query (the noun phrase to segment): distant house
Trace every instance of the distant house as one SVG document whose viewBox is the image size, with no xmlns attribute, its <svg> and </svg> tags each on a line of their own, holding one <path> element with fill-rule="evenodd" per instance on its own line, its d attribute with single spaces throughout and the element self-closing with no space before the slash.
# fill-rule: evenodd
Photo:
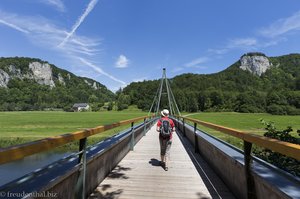
<svg viewBox="0 0 300 199">
<path fill-rule="evenodd" d="M 75 112 L 84 111 L 89 110 L 90 107 L 88 103 L 75 103 L 72 108 Z"/>
</svg>

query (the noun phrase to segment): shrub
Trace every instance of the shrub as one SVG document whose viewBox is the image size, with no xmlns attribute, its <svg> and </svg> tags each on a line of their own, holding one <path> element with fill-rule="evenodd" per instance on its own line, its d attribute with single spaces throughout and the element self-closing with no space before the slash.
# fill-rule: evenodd
<svg viewBox="0 0 300 199">
<path fill-rule="evenodd" d="M 263 111 L 258 108 L 252 105 L 247 105 L 245 104 L 239 107 L 240 108 L 239 112 L 246 113 L 254 113 L 261 112 Z"/>
<path fill-rule="evenodd" d="M 266 107 L 268 108 L 266 109 L 268 113 L 276 115 L 283 115 L 287 114 L 285 108 L 284 110 L 284 106 L 273 104 L 270 105 Z"/>
<path fill-rule="evenodd" d="M 276 152 L 274 152 L 268 149 L 261 149 L 263 150 L 256 149 L 254 152 L 255 155 L 264 160 L 294 175 L 299 177 L 300 175 L 300 161 L 297 160 L 293 158 L 291 158 Z M 283 141 L 292 143 L 299 144 L 299 143 L 298 139 L 290 134 L 293 130 L 292 131 L 292 127 L 287 127 L 286 129 L 282 130 L 277 130 L 274 123 L 272 122 L 267 122 L 263 120 L 260 121 L 267 126 L 266 127 L 267 132 L 263 135 L 270 138 L 277 139 Z M 300 134 L 300 130 L 297 130 L 298 134 Z"/>
</svg>

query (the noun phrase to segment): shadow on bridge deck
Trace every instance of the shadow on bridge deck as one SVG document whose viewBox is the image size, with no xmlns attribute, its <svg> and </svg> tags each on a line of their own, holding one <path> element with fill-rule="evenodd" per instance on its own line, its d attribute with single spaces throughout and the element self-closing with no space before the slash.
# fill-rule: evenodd
<svg viewBox="0 0 300 199">
<path fill-rule="evenodd" d="M 199 199 L 214 198 L 234 198 L 231 193 L 224 184 L 209 167 L 205 162 L 198 154 L 194 154 L 193 149 L 187 141 L 181 137 L 178 133 L 174 135 L 173 141 L 171 149 L 169 170 L 165 171 L 159 165 L 160 154 L 159 153 L 159 147 L 158 134 L 153 126 L 144 138 L 135 146 L 134 151 L 130 151 L 127 155 L 114 169 L 89 197 L 90 199 L 103 198 L 107 199 L 118 198 L 175 198 L 195 198 Z"/>
</svg>

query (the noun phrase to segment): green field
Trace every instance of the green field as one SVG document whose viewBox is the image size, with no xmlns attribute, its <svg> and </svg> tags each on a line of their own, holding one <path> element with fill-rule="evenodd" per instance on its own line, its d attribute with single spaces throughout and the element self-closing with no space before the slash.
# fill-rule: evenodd
<svg viewBox="0 0 300 199">
<path fill-rule="evenodd" d="M 264 113 L 242 113 L 226 112 L 222 113 L 216 112 L 210 113 L 198 113 L 193 115 L 187 116 L 189 117 L 213 123 L 220 125 L 237 129 L 253 133 L 261 133 L 265 131 L 264 128 L 265 127 L 260 121 L 260 119 L 264 119 L 266 121 L 270 121 L 274 122 L 276 127 L 279 129 L 283 129 L 288 126 L 292 126 L 295 131 L 300 128 L 300 116 L 272 115 Z"/>
<path fill-rule="evenodd" d="M 243 113 L 225 112 L 221 113 L 217 112 L 201 113 L 192 114 L 187 117 L 189 117 L 216 124 L 244 131 L 245 132 L 257 134 L 262 135 L 266 132 L 265 127 L 260 120 L 262 119 L 269 122 L 273 122 L 278 130 L 286 129 L 287 126 L 291 126 L 293 129 L 292 136 L 299 137 L 296 130 L 300 129 L 300 116 L 290 116 L 272 115 L 264 113 Z M 241 148 L 243 144 L 241 140 L 233 137 L 208 128 L 207 127 L 199 126 L 199 128 L 223 140 Z"/>
<path fill-rule="evenodd" d="M 147 115 L 147 113 L 139 111 L 121 111 L 99 112 L 50 112 L 34 111 L 32 112 L 0 112 L 0 147 L 5 147 L 47 137 L 69 133 L 82 130 L 87 128 L 91 128 L 102 125 L 109 124 L 123 120 L 134 118 Z M 94 136 L 97 140 L 105 138 L 115 133 L 121 129 L 128 128 L 127 127 L 122 127 Z"/>
<path fill-rule="evenodd" d="M 40 112 L 36 111 L 32 112 L 0 112 L 0 147 L 5 147 L 26 142 L 43 138 L 77 131 L 123 120 L 147 115 L 147 113 L 140 111 L 135 110 L 131 111 L 81 112 L 57 112 L 53 111 L 45 112 Z M 292 126 L 294 130 L 293 135 L 297 135 L 296 130 L 300 128 L 300 116 L 276 116 L 268 114 L 227 113 L 197 113 L 189 116 L 190 117 L 209 122 L 245 131 L 245 132 L 261 134 L 261 135 L 265 132 L 263 124 L 260 121 L 261 118 L 267 121 L 273 121 L 278 129 L 283 129 L 288 126 Z M 204 127 L 198 127 L 226 141 L 234 144 L 238 146 L 242 144 L 241 141 L 226 135 Z M 91 137 L 93 138 L 88 140 L 93 143 L 112 135 L 123 129 L 127 128 L 130 126 L 125 126 Z"/>
</svg>

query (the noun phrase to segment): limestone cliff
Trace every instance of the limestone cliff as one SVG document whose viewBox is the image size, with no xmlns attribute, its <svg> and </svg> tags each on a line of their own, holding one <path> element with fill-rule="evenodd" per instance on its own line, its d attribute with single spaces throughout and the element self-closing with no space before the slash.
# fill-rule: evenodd
<svg viewBox="0 0 300 199">
<path fill-rule="evenodd" d="M 100 83 L 90 79 L 78 77 L 71 73 L 65 70 L 60 69 L 48 63 L 38 59 L 30 58 L 21 58 L 15 57 L 17 58 L 0 58 L 0 88 L 6 88 L 10 80 L 16 78 L 22 80 L 28 79 L 33 81 L 41 85 L 46 85 L 53 88 L 59 85 L 68 86 L 67 84 L 76 81 L 85 81 L 92 89 L 96 90 L 100 90 L 105 87 Z"/>
<path fill-rule="evenodd" d="M 260 53 L 250 53 L 243 55 L 240 60 L 240 64 L 241 64 L 239 68 L 243 69 L 241 70 L 246 70 L 251 72 L 253 74 L 260 76 L 264 73 L 266 72 L 266 70 L 272 67 L 272 65 L 269 60 L 264 54 Z"/>
<path fill-rule="evenodd" d="M 1 69 L 0 70 L 0 87 L 7 87 L 8 82 L 9 82 L 10 77 L 6 72 Z"/>
<path fill-rule="evenodd" d="M 30 62 L 26 68 L 26 69 L 21 70 L 21 68 L 13 64 L 9 64 L 8 66 L 3 66 L 2 69 L 0 67 L 0 87 L 7 87 L 7 85 L 10 79 L 15 78 L 22 79 L 30 79 L 34 80 L 38 83 L 43 85 L 47 85 L 51 87 L 55 87 L 55 84 L 53 80 L 53 75 L 51 66 L 47 63 L 45 63 L 34 61 L 35 62 Z"/>
<path fill-rule="evenodd" d="M 52 71 L 52 70 L 51 66 L 47 63 L 33 62 L 29 64 L 29 69 L 31 69 L 32 73 L 33 74 L 28 76 L 29 79 L 33 79 L 38 83 L 43 85 L 47 85 L 51 87 L 55 87 L 55 84 L 52 77 L 53 76 Z"/>
</svg>

